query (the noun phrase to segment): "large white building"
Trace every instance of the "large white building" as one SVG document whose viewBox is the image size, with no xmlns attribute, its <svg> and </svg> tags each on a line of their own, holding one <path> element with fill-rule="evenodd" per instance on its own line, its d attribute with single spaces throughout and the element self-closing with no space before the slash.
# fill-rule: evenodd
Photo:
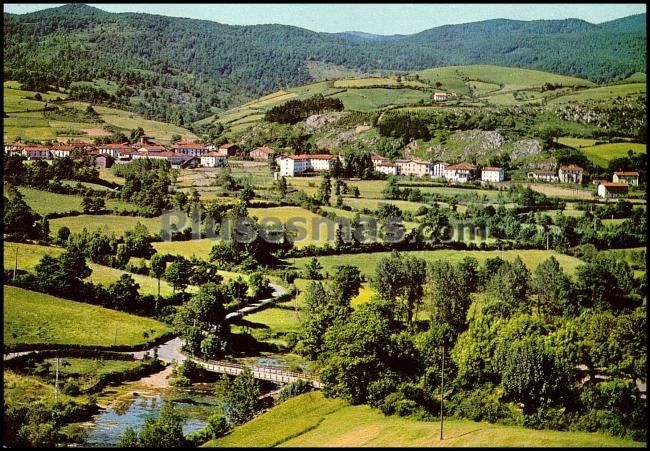
<svg viewBox="0 0 650 451">
<path fill-rule="evenodd" d="M 444 173 L 445 169 L 449 166 L 449 164 L 444 162 L 438 162 L 433 165 L 433 168 L 431 176 L 434 178 L 440 178 L 444 177 Z"/>
<path fill-rule="evenodd" d="M 477 169 L 475 165 L 468 163 L 464 162 L 454 165 L 448 166 L 444 171 L 444 176 L 449 182 L 456 183 L 465 183 L 475 178 Z"/>
<path fill-rule="evenodd" d="M 206 167 L 218 167 L 223 165 L 227 161 L 228 157 L 215 151 L 205 154 L 200 156 L 201 166 Z"/>
<path fill-rule="evenodd" d="M 276 161 L 280 169 L 280 176 L 294 176 L 298 174 L 310 171 L 326 171 L 331 169 L 333 161 L 338 158 L 336 155 L 326 154 L 302 154 L 300 155 L 290 155 L 277 158 Z"/>
<path fill-rule="evenodd" d="M 501 182 L 505 180 L 505 172 L 503 168 L 493 167 L 484 167 L 481 172 L 481 180 L 487 182 Z"/>
<path fill-rule="evenodd" d="M 207 154 L 210 152 L 206 146 L 188 141 L 178 141 L 172 146 L 172 150 L 177 153 L 190 156 L 199 156 Z"/>
<path fill-rule="evenodd" d="M 399 166 L 399 171 L 401 175 L 430 176 L 433 169 L 433 164 L 425 161 L 410 159 L 404 159 L 402 160 L 396 160 L 395 164 Z"/>
<path fill-rule="evenodd" d="M 400 174 L 400 168 L 397 164 L 393 163 L 387 163 L 379 163 L 375 165 L 374 166 L 375 171 L 387 174 L 396 176 Z"/>
</svg>

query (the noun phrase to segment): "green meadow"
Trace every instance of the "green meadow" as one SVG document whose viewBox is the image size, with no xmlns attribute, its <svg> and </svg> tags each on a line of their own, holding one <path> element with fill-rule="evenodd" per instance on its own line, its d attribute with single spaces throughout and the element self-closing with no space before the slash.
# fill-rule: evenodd
<svg viewBox="0 0 650 451">
<path fill-rule="evenodd" d="M 480 265 L 489 258 L 500 257 L 508 261 L 512 261 L 519 255 L 530 271 L 534 270 L 538 264 L 552 256 L 557 259 L 567 274 L 572 275 L 577 267 L 584 263 L 579 259 L 553 251 L 537 250 L 477 251 L 436 250 L 432 251 L 409 251 L 403 253 L 425 259 L 426 261 L 443 260 L 457 263 L 467 256 L 476 258 Z M 391 252 L 378 252 L 346 255 L 343 257 L 337 255 L 317 257 L 325 272 L 333 274 L 335 265 L 345 264 L 357 266 L 366 277 L 374 276 L 377 263 L 384 257 L 388 256 Z M 312 257 L 304 257 L 302 258 L 288 259 L 288 263 L 302 272 Z"/>
<path fill-rule="evenodd" d="M 4 286 L 3 291 L 4 326 L 3 339 L 5 344 L 77 344 L 107 347 L 115 345 L 137 345 L 158 337 L 171 331 L 170 327 L 158 321 L 83 303 L 68 300 L 11 286 Z M 148 338 L 143 337 L 146 331 Z"/>
<path fill-rule="evenodd" d="M 241 426 L 235 428 L 233 432 L 221 438 L 207 442 L 203 447 L 362 447 L 407 446 L 430 447 L 516 446 L 521 447 L 625 447 L 629 446 L 640 447 L 646 444 L 594 433 L 535 430 L 514 426 L 506 426 L 466 420 L 447 419 L 444 424 L 444 439 L 440 441 L 440 423 L 436 421 L 420 421 L 407 417 L 385 416 L 378 410 L 365 405 L 352 406 L 341 400 L 325 398 L 321 392 L 310 392 L 290 399 Z"/>
</svg>

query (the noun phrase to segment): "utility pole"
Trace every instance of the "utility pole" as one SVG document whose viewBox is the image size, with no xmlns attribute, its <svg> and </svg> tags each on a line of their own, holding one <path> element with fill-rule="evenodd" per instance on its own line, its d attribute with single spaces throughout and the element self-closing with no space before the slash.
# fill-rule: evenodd
<svg viewBox="0 0 650 451">
<path fill-rule="evenodd" d="M 59 369 L 59 360 L 58 356 L 55 358 L 56 362 L 56 366 L 55 385 L 55 402 L 58 402 L 58 391 Z"/>
<path fill-rule="evenodd" d="M 15 282 L 17 272 L 18 256 L 19 249 L 18 244 L 16 244 L 15 261 L 13 275 L 13 279 Z"/>
<path fill-rule="evenodd" d="M 442 361 L 441 384 L 441 389 L 440 423 L 440 440 L 443 441 L 443 432 L 444 414 L 443 410 L 444 402 L 444 378 L 445 356 L 445 348 L 443 343 Z"/>
</svg>

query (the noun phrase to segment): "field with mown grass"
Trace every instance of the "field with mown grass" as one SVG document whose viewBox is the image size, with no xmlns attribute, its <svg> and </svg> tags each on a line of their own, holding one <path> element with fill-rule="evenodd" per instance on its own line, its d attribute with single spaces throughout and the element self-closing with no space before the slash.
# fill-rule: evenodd
<svg viewBox="0 0 650 451">
<path fill-rule="evenodd" d="M 180 241 L 165 241 L 151 243 L 157 253 L 167 253 L 173 255 L 180 255 L 188 259 L 194 256 L 200 259 L 208 260 L 211 249 L 218 242 L 216 239 L 208 238 L 203 238 L 198 240 Z"/>
<path fill-rule="evenodd" d="M 25 202 L 36 212 L 41 215 L 45 215 L 55 213 L 65 213 L 71 211 L 82 212 L 82 196 L 78 195 L 59 194 L 27 187 L 18 187 L 18 190 L 24 197 Z M 115 199 L 108 199 L 104 202 L 106 210 L 129 211 L 137 210 L 137 206 L 131 203 Z M 6 192 L 6 184 L 5 186 L 5 194 Z"/>
<path fill-rule="evenodd" d="M 92 345 L 109 347 L 115 345 L 135 345 L 149 341 L 171 331 L 170 327 L 153 319 L 141 317 L 96 306 L 64 299 L 11 286 L 3 286 L 4 329 L 3 338 L 5 344 L 71 344 Z M 149 338 L 143 337 L 146 331 Z"/>
<path fill-rule="evenodd" d="M 646 95 L 647 87 L 645 83 L 628 83 L 626 84 L 621 84 L 596 87 L 577 91 L 548 101 L 548 105 L 582 102 L 590 100 L 602 100 L 614 98 L 619 96 L 624 97 L 632 95 Z"/>
<path fill-rule="evenodd" d="M 552 256 L 556 258 L 567 274 L 573 275 L 577 266 L 584 263 L 577 258 L 552 251 L 538 250 L 478 251 L 435 250 L 431 251 L 409 251 L 403 253 L 425 259 L 426 261 L 443 260 L 457 263 L 467 256 L 476 258 L 480 265 L 489 258 L 500 257 L 508 261 L 512 261 L 519 256 L 531 272 L 536 268 L 538 264 Z M 371 253 L 326 256 L 316 257 L 323 268 L 322 273 L 327 272 L 333 274 L 335 265 L 345 264 L 357 266 L 366 277 L 374 276 L 377 263 L 384 257 L 388 256 L 391 252 Z M 287 262 L 302 272 L 312 257 L 301 257 L 303 258 L 288 259 Z"/>
<path fill-rule="evenodd" d="M 16 252 L 18 250 L 17 269 L 27 271 L 33 271 L 35 267 L 45 255 L 49 255 L 56 257 L 65 251 L 62 247 L 46 246 L 31 244 L 11 242 L 4 241 L 3 246 L 3 261 L 5 270 L 13 270 L 16 260 Z"/>
<path fill-rule="evenodd" d="M 637 154 L 646 153 L 646 144 L 621 142 L 623 143 L 615 143 L 603 144 L 580 148 L 580 151 L 591 161 L 595 164 L 601 167 L 606 168 L 611 160 L 618 158 L 623 158 L 628 156 L 628 151 L 631 150 Z"/>
<path fill-rule="evenodd" d="M 50 225 L 51 235 L 54 236 L 59 228 L 65 226 L 69 228 L 72 233 L 80 233 L 84 228 L 91 232 L 98 230 L 106 234 L 114 234 L 118 236 L 124 235 L 126 231 L 133 229 L 138 222 L 144 225 L 148 230 L 149 234 L 154 235 L 159 234 L 162 228 L 162 217 L 147 218 L 135 216 L 95 215 L 78 215 L 80 216 L 63 217 L 50 220 Z"/>
<path fill-rule="evenodd" d="M 88 278 L 89 281 L 106 287 L 112 283 L 118 281 L 123 274 L 129 274 L 139 286 L 139 292 L 143 295 L 157 295 L 158 280 L 155 278 L 138 274 L 128 273 L 119 269 L 114 268 L 89 262 L 88 265 L 92 271 L 91 275 Z M 161 296 L 167 297 L 172 295 L 174 291 L 172 286 L 166 281 L 161 279 L 160 286 L 160 292 Z M 197 290 L 197 287 L 189 286 L 186 291 L 193 292 Z"/>
<path fill-rule="evenodd" d="M 535 430 L 514 426 L 505 426 L 466 420 L 450 419 L 445 420 L 443 440 L 439 438 L 440 425 L 439 421 L 419 421 L 415 419 L 384 415 L 378 410 L 365 405 L 352 406 L 339 399 L 327 399 L 319 392 L 310 392 L 290 399 L 239 427 L 224 437 L 207 442 L 203 447 L 309 447 L 412 446 L 429 447 L 460 446 L 585 447 L 630 446 L 641 447 L 645 444 L 595 433 L 550 431 L 546 430 Z"/>
<path fill-rule="evenodd" d="M 332 95 L 330 97 L 337 98 L 343 102 L 345 110 L 350 111 L 372 111 L 393 105 L 407 105 L 414 104 L 420 101 L 427 102 L 431 100 L 431 93 L 408 88 L 394 88 L 390 89 L 382 88 L 350 88 L 343 92 Z"/>
<path fill-rule="evenodd" d="M 27 406 L 33 403 L 41 401 L 50 404 L 55 403 L 55 391 L 52 385 L 43 382 L 40 378 L 17 373 L 7 368 L 3 369 L 3 397 L 6 404 L 10 406 L 24 405 Z M 72 397 L 60 392 L 57 399 L 62 402 L 66 402 L 72 400 L 84 402 L 86 396 Z"/>
</svg>

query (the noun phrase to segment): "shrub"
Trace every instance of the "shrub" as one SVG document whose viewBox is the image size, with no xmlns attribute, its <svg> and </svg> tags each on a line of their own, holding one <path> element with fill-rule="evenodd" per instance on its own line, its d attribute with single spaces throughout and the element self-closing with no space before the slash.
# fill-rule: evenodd
<svg viewBox="0 0 650 451">
<path fill-rule="evenodd" d="M 67 381 L 66 381 L 61 390 L 63 394 L 65 394 L 71 396 L 78 396 L 80 393 L 80 387 L 78 382 L 73 380 L 69 380 Z"/>
<path fill-rule="evenodd" d="M 279 393 L 278 402 L 283 402 L 292 397 L 306 392 L 311 389 L 311 385 L 305 380 L 300 379 L 296 381 L 283 386 Z"/>
<path fill-rule="evenodd" d="M 469 419 L 475 421 L 487 421 L 491 423 L 502 422 L 508 422 L 513 419 L 509 408 L 498 400 L 500 398 L 492 386 L 486 386 L 475 390 L 460 392 L 449 401 L 448 408 L 453 415 Z"/>
</svg>

